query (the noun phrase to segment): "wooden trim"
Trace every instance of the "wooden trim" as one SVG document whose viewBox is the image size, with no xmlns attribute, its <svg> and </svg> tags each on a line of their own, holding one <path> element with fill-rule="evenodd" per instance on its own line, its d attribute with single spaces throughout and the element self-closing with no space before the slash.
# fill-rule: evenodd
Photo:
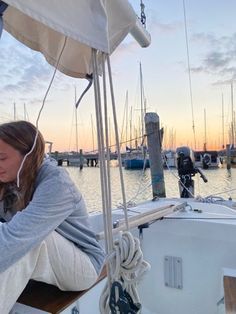
<svg viewBox="0 0 236 314">
<path fill-rule="evenodd" d="M 16 302 L 26 305 L 54 314 L 59 313 L 64 310 L 74 302 L 84 295 L 88 291 L 98 283 L 105 278 L 107 273 L 106 271 L 106 267 L 104 267 L 96 283 L 90 288 L 86 290 L 80 291 L 62 291 L 55 286 L 34 280 L 30 280 L 26 287 Z"/>
<path fill-rule="evenodd" d="M 167 215 L 171 214 L 176 211 L 185 208 L 187 204 L 186 200 L 185 202 L 177 204 L 171 204 L 156 208 L 143 213 L 140 213 L 136 215 L 128 217 L 129 227 L 131 229 L 139 226 L 148 222 L 162 218 Z M 127 230 L 126 225 L 124 219 L 120 219 L 118 227 L 112 229 L 112 234 L 114 235 L 121 231 Z M 103 230 L 102 232 L 96 234 L 96 236 L 97 240 L 101 240 L 105 238 L 105 234 Z"/>
<path fill-rule="evenodd" d="M 236 314 L 236 277 L 224 276 L 224 280 L 223 278 L 224 284 L 224 290 L 225 306 L 226 314 Z"/>
</svg>

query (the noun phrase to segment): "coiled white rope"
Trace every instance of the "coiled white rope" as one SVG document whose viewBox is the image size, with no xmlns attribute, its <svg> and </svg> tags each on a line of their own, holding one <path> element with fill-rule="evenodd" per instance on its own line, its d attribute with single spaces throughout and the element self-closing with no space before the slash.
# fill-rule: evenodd
<svg viewBox="0 0 236 314">
<path fill-rule="evenodd" d="M 140 241 L 129 232 L 125 230 L 124 232 L 120 232 L 118 238 L 114 242 L 114 253 L 106 260 L 109 264 L 111 271 L 111 278 L 112 282 L 118 281 L 122 286 L 123 290 L 127 291 L 135 304 L 140 302 L 139 296 L 137 290 L 137 285 L 140 281 L 145 273 L 150 269 L 150 264 L 146 262 L 143 258 L 143 254 L 140 247 Z M 106 314 L 110 313 L 109 301 L 110 295 L 110 288 L 107 282 L 100 298 L 100 311 L 102 314 Z"/>
</svg>

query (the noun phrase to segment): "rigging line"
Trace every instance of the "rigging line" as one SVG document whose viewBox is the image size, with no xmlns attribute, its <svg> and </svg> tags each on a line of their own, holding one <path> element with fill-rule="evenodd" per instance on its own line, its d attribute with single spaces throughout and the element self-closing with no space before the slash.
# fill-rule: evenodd
<svg viewBox="0 0 236 314">
<path fill-rule="evenodd" d="M 110 225 L 108 221 L 107 212 L 108 208 L 106 196 L 107 196 L 106 181 L 106 170 L 105 166 L 104 145 L 104 140 L 102 123 L 101 110 L 101 97 L 99 80 L 98 71 L 97 66 L 98 68 L 97 59 L 97 51 L 93 47 L 92 52 L 92 63 L 94 78 L 94 82 L 95 108 L 96 113 L 97 135 L 98 147 L 99 157 L 101 162 L 100 173 L 101 187 L 101 191 L 103 210 L 104 214 L 103 215 L 103 220 L 105 236 L 106 242 L 105 240 L 105 245 L 106 253 L 110 253 L 112 246 L 112 238 L 109 237 L 111 231 L 107 229 L 109 229 Z M 108 277 L 110 276 L 108 271 Z"/>
<path fill-rule="evenodd" d="M 53 74 L 53 75 L 50 82 L 45 94 L 41 108 L 40 108 L 36 122 L 36 126 L 38 129 L 38 123 L 43 109 L 46 101 L 46 99 L 51 88 L 51 86 L 54 80 L 59 64 L 62 54 L 66 45 L 67 39 L 67 37 L 65 36 L 63 45 L 57 61 L 55 67 Z"/>
<path fill-rule="evenodd" d="M 31 154 L 34 149 L 35 148 L 39 132 L 38 125 L 41 114 L 43 109 L 45 105 L 46 100 L 51 87 L 55 77 L 58 67 L 62 54 L 66 45 L 67 37 L 65 36 L 63 45 L 61 50 L 57 61 L 53 73 L 52 77 L 50 81 L 47 89 L 40 109 L 36 120 L 36 132 L 34 140 L 32 147 L 29 152 L 25 155 L 22 161 L 19 169 L 17 173 L 17 186 L 19 189 L 20 185 L 20 174 L 22 170 L 24 163 L 27 157 Z"/>
<path fill-rule="evenodd" d="M 147 137 L 147 134 L 145 134 L 142 136 L 136 137 L 126 141 L 123 141 L 119 142 L 121 147 L 122 143 L 123 144 L 127 143 L 131 141 L 134 141 L 140 139 L 144 138 L 143 139 L 142 143 L 144 143 L 145 138 Z M 93 150 L 87 151 L 87 153 L 97 152 L 99 150 L 95 149 Z M 118 145 L 116 144 L 111 144 L 113 145 L 109 145 L 109 148 L 115 147 Z M 149 133 L 148 135 L 153 134 L 153 132 Z"/>
<path fill-rule="evenodd" d="M 129 230 L 129 224 L 127 210 L 126 204 L 126 200 L 125 187 L 123 174 L 122 167 L 121 155 L 120 148 L 119 139 L 118 128 L 116 111 L 115 100 L 113 84 L 112 77 L 111 67 L 109 55 L 107 55 L 107 66 L 109 82 L 110 86 L 110 90 L 112 107 L 113 115 L 113 119 L 115 130 L 115 137 L 116 141 L 119 165 L 119 170 L 121 186 L 123 203 L 124 203 L 124 213 L 125 219 L 126 229 Z"/>
<path fill-rule="evenodd" d="M 151 187 L 152 185 L 151 183 L 146 186 L 143 187 L 143 189 L 141 189 L 142 182 L 140 179 L 139 184 L 138 190 L 134 196 L 130 198 L 127 202 L 128 205 L 136 200 L 139 195 L 143 193 Z M 149 196 L 146 198 L 149 199 Z"/>
<path fill-rule="evenodd" d="M 144 177 L 145 172 L 146 156 L 144 160 L 144 164 L 138 183 L 137 181 L 138 187 L 137 192 L 127 201 L 126 202 L 127 206 L 128 205 L 132 202 L 136 200 L 138 197 L 139 196 L 148 189 L 152 186 L 152 183 L 147 184 L 149 185 L 144 186 L 143 184 L 143 180 L 142 180 Z M 121 207 L 124 205 L 120 203 Z M 141 186 L 143 187 L 141 190 Z M 155 180 L 154 181 L 155 183 Z"/>
<path fill-rule="evenodd" d="M 236 190 L 236 188 L 232 189 L 231 189 L 216 193 L 209 195 L 212 196 L 228 193 Z"/>
<path fill-rule="evenodd" d="M 113 245 L 112 226 L 111 215 L 109 206 L 109 202 L 110 196 L 109 198 L 108 180 L 107 169 L 105 163 L 105 152 L 103 123 L 102 110 L 101 91 L 98 70 L 98 62 L 97 57 L 98 51 L 92 47 L 92 66 L 94 78 L 94 83 L 95 109 L 96 113 L 97 135 L 97 140 L 99 156 L 101 165 L 100 168 L 100 177 L 103 211 L 103 219 L 105 238 L 105 245 L 106 253 L 109 254 L 112 252 Z M 109 263 L 107 266 L 108 274 L 107 272 L 108 280 L 108 284 L 109 290 L 111 287 L 111 266 Z M 103 89 L 104 97 L 104 103 L 106 102 L 106 98 L 105 89 Z M 101 68 L 104 72 L 104 63 Z M 104 61 L 104 57 L 102 57 L 102 64 Z M 102 75 L 106 75 L 103 72 Z M 102 83 L 105 83 L 104 79 Z"/>
<path fill-rule="evenodd" d="M 107 213 L 108 217 L 108 221 L 112 222 L 111 209 L 111 183 L 111 179 L 109 163 L 110 161 L 109 139 L 109 133 L 108 120 L 107 95 L 106 80 L 106 76 L 105 65 L 106 57 L 104 53 L 102 53 L 102 69 L 103 89 L 104 109 L 105 134 L 106 154 L 106 162 L 105 162 L 107 173 L 107 194 L 108 200 L 107 198 L 108 206 L 108 211 Z"/>
<path fill-rule="evenodd" d="M 194 139 L 194 148 L 196 151 L 196 136 L 195 129 L 194 116 L 193 103 L 192 86 L 191 74 L 190 63 L 189 51 L 188 40 L 187 24 L 186 19 L 186 13 L 185 4 L 185 0 L 183 0 L 184 21 L 185 36 L 186 46 L 187 57 L 188 69 L 189 89 L 190 97 L 191 108 L 192 116 L 192 127 Z"/>
<path fill-rule="evenodd" d="M 191 217 L 193 218 L 189 217 L 164 217 L 161 219 L 171 219 L 176 220 L 174 219 L 178 220 L 176 219 L 183 220 L 236 220 L 236 218 L 232 217 L 210 217 L 212 218 L 208 217 Z"/>
</svg>

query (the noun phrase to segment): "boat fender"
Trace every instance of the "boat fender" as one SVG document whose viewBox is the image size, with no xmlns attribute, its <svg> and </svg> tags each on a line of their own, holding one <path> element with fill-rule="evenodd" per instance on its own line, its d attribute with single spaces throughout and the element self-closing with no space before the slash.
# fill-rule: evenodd
<svg viewBox="0 0 236 314">
<path fill-rule="evenodd" d="M 117 220 L 113 222 L 113 227 L 114 229 L 119 227 L 120 223 L 120 222 L 121 221 Z"/>
<path fill-rule="evenodd" d="M 125 290 L 123 290 L 121 283 L 118 281 L 114 281 L 111 287 L 111 291 L 110 295 L 109 304 L 111 311 L 112 314 L 118 314 L 116 313 L 123 314 L 135 314 L 139 312 L 141 308 L 141 304 L 139 303 L 134 303 L 129 293 Z"/>
<path fill-rule="evenodd" d="M 204 154 L 203 157 L 203 165 L 208 166 L 210 165 L 211 161 L 211 156 L 208 154 Z"/>
</svg>

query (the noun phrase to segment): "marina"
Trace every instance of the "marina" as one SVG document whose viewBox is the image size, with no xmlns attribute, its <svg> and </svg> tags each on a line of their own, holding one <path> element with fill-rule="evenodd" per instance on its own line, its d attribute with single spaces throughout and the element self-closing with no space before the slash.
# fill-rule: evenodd
<svg viewBox="0 0 236 314">
<path fill-rule="evenodd" d="M 196 175 L 193 179 L 195 182 L 195 196 L 199 196 L 204 197 L 212 195 L 223 197 L 227 199 L 231 198 L 236 199 L 236 168 L 227 169 L 224 167 L 214 169 L 209 169 L 203 172 L 209 181 L 205 183 Z M 74 180 L 84 196 L 88 208 L 91 212 L 96 211 L 102 208 L 100 188 L 99 185 L 99 168 L 84 167 L 83 171 L 79 171 L 78 167 L 65 167 L 73 180 Z M 150 176 L 150 169 L 148 168 L 143 172 L 140 170 L 124 171 L 124 177 L 127 197 L 127 201 L 132 205 L 148 200 L 152 200 L 152 190 Z M 179 197 L 178 179 L 178 174 L 176 169 L 164 170 L 165 185 L 167 197 Z M 119 170 L 116 163 L 111 162 L 111 175 L 113 184 L 112 187 L 112 194 L 113 208 L 119 206 L 122 201 L 121 191 L 119 179 Z"/>
<path fill-rule="evenodd" d="M 235 142 L 235 121 L 233 109 L 233 84 L 231 84 L 231 102 L 232 108 L 231 135 L 227 140 L 227 148 L 223 150 L 224 162 L 217 163 L 216 150 L 209 150 L 205 127 L 204 149 L 199 155 L 199 169 L 195 164 L 194 155 L 197 151 L 190 61 L 185 4 L 183 0 L 184 26 L 187 52 L 193 139 L 190 144 L 184 137 L 184 144 L 174 148 L 171 144 L 168 149 L 162 147 L 164 129 L 156 110 L 147 110 L 140 62 L 140 107 L 138 111 L 139 121 L 135 122 L 130 107 L 130 117 L 126 116 L 126 131 L 130 123 L 129 137 L 131 142 L 133 132 L 141 142 L 123 148 L 117 116 L 120 106 L 116 103 L 113 83 L 119 70 L 111 67 L 111 55 L 123 47 L 127 36 L 131 35 L 133 42 L 146 49 L 151 43 L 151 36 L 146 27 L 145 4 L 140 0 L 140 18 L 127 0 L 109 1 L 99 1 L 89 0 L 64 2 L 43 1 L 8 0 L 0 3 L 2 9 L 0 19 L 5 30 L 28 47 L 41 52 L 54 71 L 42 102 L 29 148 L 20 154 L 17 148 L 11 152 L 18 162 L 10 164 L 2 176 L 6 189 L 3 194 L 1 230 L 3 239 L 8 236 L 14 245 L 8 246 L 8 238 L 3 243 L 5 250 L 16 256 L 16 261 L 9 267 L 2 254 L 3 271 L 0 275 L 4 299 L 0 303 L 0 314 L 198 314 L 236 314 L 236 170 L 232 162 Z M 76 150 L 69 153 L 52 152 L 53 139 L 47 142 L 50 146 L 49 156 L 44 159 L 44 147 L 41 151 L 41 159 L 35 172 L 37 185 L 31 184 L 32 192 L 25 203 L 14 212 L 24 181 L 21 183 L 22 174 L 29 174 L 23 167 L 38 148 L 37 141 L 40 137 L 40 116 L 46 100 L 57 71 L 73 78 L 85 80 L 86 86 L 78 100 L 75 89 Z M 97 150 L 86 154 L 79 145 L 79 105 L 84 95 L 93 84 L 93 108 L 96 114 Z M 138 170 L 124 164 L 128 155 L 130 161 L 140 161 Z M 60 249 L 54 244 L 55 252 L 47 247 L 53 236 L 61 244 Z M 172 116 L 174 123 L 178 120 L 170 106 L 164 106 L 168 116 Z M 164 67 L 170 81 L 172 77 L 167 69 L 172 62 L 168 60 Z M 17 283 L 9 269 L 21 274 Z M 115 143 L 115 152 L 110 153 L 111 136 Z M 10 196 L 13 200 L 8 212 L 6 202 Z M 180 93 L 178 73 L 176 83 L 176 90 Z M 155 87 L 161 95 L 161 87 L 156 81 Z M 36 256 L 29 270 L 31 254 Z M 173 129 L 170 143 L 174 143 L 175 133 Z M 10 295 L 16 283 L 15 298 Z M 158 112 L 162 101 L 158 98 L 157 104 Z M 85 142 L 89 141 L 87 135 L 82 133 Z M 3 137 L 1 146 L 8 145 Z M 13 212 L 8 221 L 3 218 Z M 19 237 L 18 229 L 26 236 Z M 176 94 L 169 88 L 167 94 Z M 182 114 L 180 124 L 186 121 Z M 174 102 L 178 106 L 178 99 L 175 95 Z M 63 247 L 71 249 L 69 255 Z M 147 158 L 150 166 L 144 166 Z M 32 222 L 30 230 L 27 223 Z M 186 66 L 183 72 L 186 76 Z"/>
</svg>

